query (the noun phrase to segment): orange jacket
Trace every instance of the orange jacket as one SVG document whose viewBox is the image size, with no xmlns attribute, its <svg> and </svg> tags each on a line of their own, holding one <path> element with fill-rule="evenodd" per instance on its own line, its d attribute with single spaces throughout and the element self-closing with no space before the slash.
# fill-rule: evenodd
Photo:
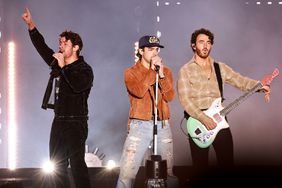
<svg viewBox="0 0 282 188">
<path fill-rule="evenodd" d="M 124 79 L 125 83 L 128 93 L 130 102 L 130 106 L 129 117 L 131 119 L 152 120 L 153 116 L 154 104 L 155 102 L 154 85 L 156 81 L 156 73 L 154 70 L 145 68 L 139 60 L 136 64 L 126 70 L 124 74 Z M 159 79 L 158 100 L 157 108 L 160 120 L 168 120 L 170 117 L 170 112 L 168 102 L 172 101 L 175 95 L 173 84 L 173 76 L 171 71 L 166 67 L 164 67 L 164 73 L 165 77 L 163 79 Z"/>
</svg>

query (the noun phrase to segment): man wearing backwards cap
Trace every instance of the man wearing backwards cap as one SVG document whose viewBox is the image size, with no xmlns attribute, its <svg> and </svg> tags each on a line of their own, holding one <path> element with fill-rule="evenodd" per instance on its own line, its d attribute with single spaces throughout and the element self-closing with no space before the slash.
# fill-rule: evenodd
<svg viewBox="0 0 282 188">
<path fill-rule="evenodd" d="M 130 103 L 129 119 L 128 124 L 128 134 L 124 146 L 120 164 L 120 172 L 117 184 L 117 188 L 130 188 L 134 186 L 134 180 L 143 159 L 143 157 L 153 140 L 154 113 L 155 93 L 155 88 L 157 69 L 159 74 L 158 88 L 157 117 L 158 137 L 157 144 L 158 154 L 162 156 L 162 159 L 167 160 L 167 167 L 168 175 L 172 177 L 173 157 L 173 146 L 171 129 L 169 123 L 170 115 L 168 103 L 173 100 L 175 93 L 173 86 L 173 76 L 171 71 L 167 67 L 163 65 L 162 59 L 159 55 L 160 48 L 165 48 L 160 44 L 160 40 L 155 36 L 144 36 L 139 39 L 139 47 L 137 56 L 139 57 L 139 61 L 126 70 L 124 74 L 124 79 L 128 94 Z"/>
</svg>

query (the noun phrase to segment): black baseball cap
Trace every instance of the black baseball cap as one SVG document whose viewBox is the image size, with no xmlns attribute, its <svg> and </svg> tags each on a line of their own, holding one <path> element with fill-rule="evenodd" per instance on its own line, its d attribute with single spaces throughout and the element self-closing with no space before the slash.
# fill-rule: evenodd
<svg viewBox="0 0 282 188">
<path fill-rule="evenodd" d="M 150 47 L 155 47 L 164 48 L 164 46 L 160 45 L 160 41 L 158 37 L 154 36 L 144 36 L 140 38 L 139 41 L 139 48 Z"/>
</svg>

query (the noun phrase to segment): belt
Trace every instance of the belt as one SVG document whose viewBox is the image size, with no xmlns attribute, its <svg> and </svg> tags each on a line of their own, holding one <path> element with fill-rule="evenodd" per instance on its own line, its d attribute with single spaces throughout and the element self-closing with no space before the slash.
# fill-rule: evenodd
<svg viewBox="0 0 282 188">
<path fill-rule="evenodd" d="M 63 119 L 61 120 L 66 119 L 81 120 L 88 120 L 88 116 L 67 116 L 55 115 L 55 119 Z"/>
</svg>

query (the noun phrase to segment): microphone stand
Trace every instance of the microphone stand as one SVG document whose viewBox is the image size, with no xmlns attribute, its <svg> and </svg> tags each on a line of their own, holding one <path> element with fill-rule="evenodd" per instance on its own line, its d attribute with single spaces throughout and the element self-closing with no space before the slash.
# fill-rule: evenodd
<svg viewBox="0 0 282 188">
<path fill-rule="evenodd" d="M 157 120 L 158 115 L 158 111 L 157 107 L 158 101 L 158 90 L 159 70 L 160 66 L 156 66 L 156 70 L 157 74 L 156 73 L 155 93 L 155 98 L 154 113 L 154 117 L 153 138 L 153 155 L 151 155 L 151 160 L 146 160 L 146 182 L 147 188 L 156 188 L 156 187 L 160 188 L 164 188 L 168 185 L 166 185 L 167 173 L 167 165 L 166 160 L 162 160 L 161 155 L 157 155 L 157 124 L 158 118 Z"/>
<path fill-rule="evenodd" d="M 156 66 L 156 75 L 155 92 L 155 97 L 154 114 L 154 120 L 153 137 L 153 154 L 156 155 L 157 155 L 157 123 L 158 111 L 157 107 L 158 101 L 158 90 L 159 74 L 159 66 Z"/>
</svg>

